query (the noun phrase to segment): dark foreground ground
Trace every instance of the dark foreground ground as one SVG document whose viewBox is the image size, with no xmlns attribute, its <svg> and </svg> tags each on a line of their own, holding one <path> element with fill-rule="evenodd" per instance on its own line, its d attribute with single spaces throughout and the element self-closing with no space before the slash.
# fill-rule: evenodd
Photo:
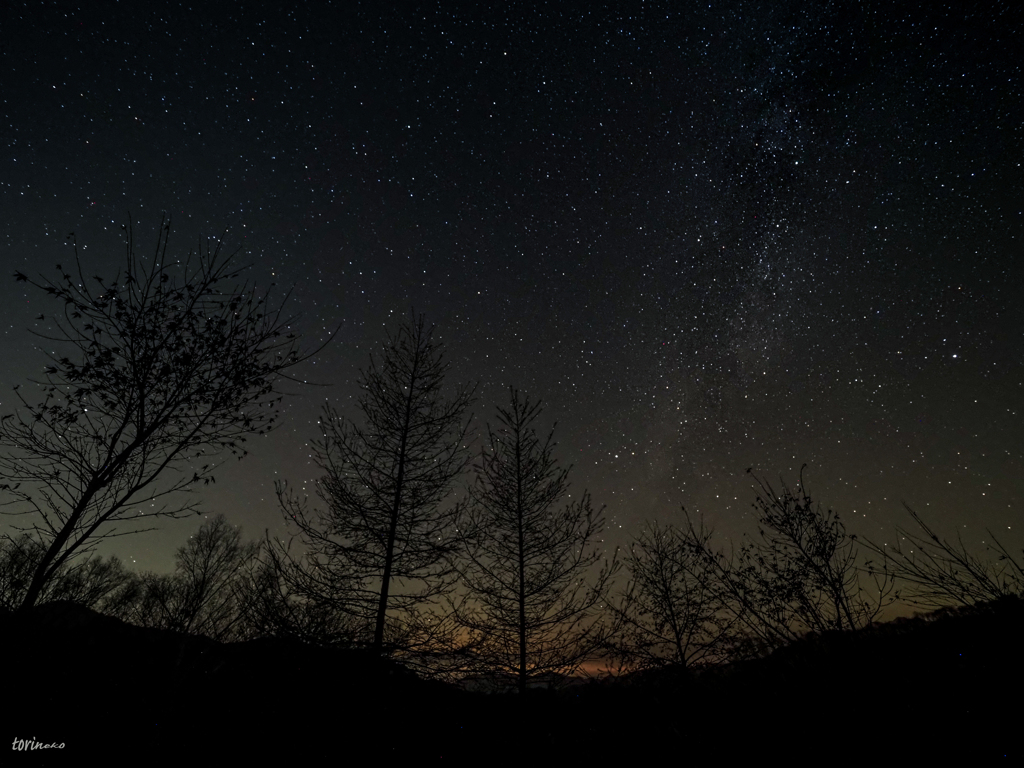
<svg viewBox="0 0 1024 768">
<path fill-rule="evenodd" d="M 511 764 L 521 757 L 533 765 L 551 762 L 717 764 L 782 756 L 791 765 L 881 765 L 941 758 L 945 765 L 1019 761 L 1024 754 L 1024 602 L 1008 601 L 883 625 L 859 632 L 811 637 L 766 659 L 695 675 L 670 671 L 570 687 L 562 692 L 536 691 L 526 697 L 474 694 L 419 679 L 400 668 L 357 653 L 329 651 L 278 639 L 229 645 L 139 628 L 66 604 L 41 605 L 28 619 L 0 616 L 0 651 L 3 661 L 0 713 L 0 766 L 81 764 L 94 758 L 113 766 L 323 764 L 344 765 L 451 764 Z M 15 738 L 65 745 L 61 750 L 14 751 Z"/>
</svg>

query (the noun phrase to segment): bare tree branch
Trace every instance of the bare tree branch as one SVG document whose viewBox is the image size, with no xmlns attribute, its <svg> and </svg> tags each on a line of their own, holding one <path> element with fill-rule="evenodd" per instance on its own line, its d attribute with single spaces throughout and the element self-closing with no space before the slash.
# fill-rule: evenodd
<svg viewBox="0 0 1024 768">
<path fill-rule="evenodd" d="M 305 499 L 296 498 L 282 482 L 276 488 L 287 519 L 296 526 L 308 554 L 303 568 L 292 561 L 287 572 L 297 588 L 313 600 L 332 604 L 338 612 L 363 619 L 377 652 L 410 647 L 410 626 L 419 622 L 415 617 L 453 583 L 456 573 L 451 559 L 458 543 L 455 527 L 459 507 L 450 501 L 455 481 L 468 463 L 466 411 L 473 398 L 473 387 L 461 386 L 450 399 L 442 391 L 449 367 L 422 316 L 414 317 L 385 342 L 379 359 L 371 357 L 369 368 L 361 374 L 359 407 L 364 419 L 357 425 L 326 405 L 320 421 L 322 436 L 314 445 L 316 459 L 324 474 L 316 487 L 325 509 L 311 509 Z"/>
<path fill-rule="evenodd" d="M 869 541 L 865 544 L 881 558 L 881 562 L 900 580 L 910 584 L 910 590 L 906 597 L 911 603 L 928 608 L 942 608 L 952 604 L 966 605 L 995 600 L 1002 597 L 1024 595 L 1024 563 L 1016 557 L 989 531 L 993 543 L 989 547 L 995 556 L 987 559 L 971 554 L 958 533 L 955 543 L 939 537 L 911 507 L 904 502 L 905 508 L 917 526 L 916 534 L 897 526 L 897 538 L 893 545 L 879 545 Z"/>
<path fill-rule="evenodd" d="M 669 665 L 690 667 L 720 660 L 725 654 L 724 647 L 734 624 L 725 608 L 725 600 L 716 570 L 702 554 L 708 550 L 712 532 L 699 523 L 690 534 L 670 526 L 650 525 L 635 539 L 624 561 L 631 579 L 614 611 L 621 624 L 611 650 L 628 668 L 639 669 Z"/>
<path fill-rule="evenodd" d="M 759 653 L 799 639 L 804 633 L 856 629 L 873 621 L 885 606 L 897 599 L 892 573 L 861 562 L 856 537 L 848 535 L 836 512 L 822 509 L 807 492 L 802 478 L 796 489 L 790 489 L 783 480 L 778 491 L 767 481 L 754 475 L 756 500 L 753 505 L 758 514 L 758 539 L 746 538 L 743 544 L 729 555 L 714 549 L 689 520 L 685 537 L 689 546 L 699 553 L 710 573 L 714 573 L 723 591 L 724 604 L 734 623 L 734 654 L 743 654 L 742 648 Z M 862 579 L 867 574 L 870 587 Z"/>
<path fill-rule="evenodd" d="M 530 679 L 552 672 L 571 674 L 607 640 L 608 625 L 600 616 L 610 581 L 619 566 L 615 559 L 600 566 L 601 552 L 596 547 L 604 524 L 600 512 L 593 509 L 588 493 L 559 509 L 555 508 L 568 493 L 568 469 L 559 468 L 553 456 L 553 433 L 541 442 L 534 426 L 542 407 L 511 388 L 509 407 L 498 409 L 498 428 L 488 428 L 488 448 L 482 454 L 469 506 L 459 523 L 468 545 L 462 576 L 467 599 L 456 608 L 461 623 L 481 638 L 472 651 L 487 670 L 514 673 L 520 692 L 525 691 Z"/>
<path fill-rule="evenodd" d="M 268 294 L 240 282 L 234 254 L 223 255 L 220 243 L 177 260 L 168 255 L 169 223 L 163 222 L 152 258 L 138 256 L 130 228 L 126 228 L 125 268 L 111 279 L 85 278 L 76 245 L 72 271 L 58 266 L 56 279 L 16 276 L 62 303 L 51 334 L 41 336 L 57 345 L 40 386 L 41 401 L 33 401 L 18 389 L 22 408 L 0 420 L 0 468 L 10 500 L 3 512 L 33 517 L 33 523 L 22 527 L 47 547 L 21 607 L 28 609 L 69 558 L 89 550 L 103 538 L 142 530 L 157 517 L 176 517 L 197 511 L 195 502 L 175 503 L 183 490 L 213 482 L 214 456 L 227 451 L 241 459 L 248 436 L 266 434 L 274 425 L 280 397 L 275 384 L 284 373 L 311 354 L 301 351 L 282 303 L 271 306 Z"/>
</svg>

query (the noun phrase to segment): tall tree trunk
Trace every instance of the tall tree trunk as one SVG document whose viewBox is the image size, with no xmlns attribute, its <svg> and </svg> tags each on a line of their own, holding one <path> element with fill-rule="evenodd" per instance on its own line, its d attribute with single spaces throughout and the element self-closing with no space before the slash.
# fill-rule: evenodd
<svg viewBox="0 0 1024 768">
<path fill-rule="evenodd" d="M 393 563 L 398 520 L 401 508 L 406 455 L 411 418 L 412 404 L 419 358 L 414 359 L 405 405 L 405 411 L 398 457 L 395 492 L 385 553 L 384 569 L 378 603 L 373 646 L 373 651 L 379 655 L 383 653 L 385 623 L 390 582 Z"/>
<path fill-rule="evenodd" d="M 53 572 L 72 552 L 66 552 L 61 556 L 61 550 L 70 538 L 75 526 L 83 511 L 91 501 L 95 493 L 95 488 L 88 487 L 83 497 L 70 516 L 68 521 L 51 543 L 44 556 L 36 568 L 28 589 L 18 609 L 18 613 L 26 613 L 34 606 L 44 587 L 50 580 Z"/>
<path fill-rule="evenodd" d="M 521 442 L 517 434 L 516 445 L 516 480 L 518 528 L 518 556 L 519 592 L 518 596 L 519 606 L 519 676 L 518 685 L 520 694 L 525 695 L 527 678 L 526 610 L 525 579 L 525 557 L 524 516 L 522 492 L 521 451 Z"/>
</svg>

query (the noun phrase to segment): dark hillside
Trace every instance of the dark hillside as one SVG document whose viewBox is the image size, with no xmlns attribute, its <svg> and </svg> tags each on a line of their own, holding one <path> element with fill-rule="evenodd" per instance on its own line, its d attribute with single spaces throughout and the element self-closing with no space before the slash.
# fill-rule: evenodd
<svg viewBox="0 0 1024 768">
<path fill-rule="evenodd" d="M 363 760 L 369 752 L 422 762 L 477 763 L 518 754 L 562 760 L 644 759 L 658 754 L 697 760 L 790 756 L 798 763 L 933 757 L 974 761 L 1020 755 L 1020 695 L 1024 674 L 1019 648 L 1024 626 L 1024 604 L 1016 599 L 877 625 L 858 632 L 811 636 L 763 659 L 693 673 L 667 670 L 567 687 L 562 692 L 530 691 L 524 703 L 514 695 L 472 694 L 420 679 L 400 667 L 358 652 L 321 649 L 278 638 L 231 645 L 135 627 L 70 604 L 41 605 L 27 619 L 3 616 L 2 633 L 6 659 L 4 737 L 65 742 L 64 751 L 16 755 L 16 762 L 58 764 L 98 755 L 118 765 L 131 758 L 153 766 L 192 760 L 258 761 L 262 764 L 299 759 Z"/>
<path fill-rule="evenodd" d="M 616 718 L 631 731 L 670 734 L 686 741 L 686 754 L 746 756 L 791 755 L 800 762 L 813 759 L 845 761 L 847 756 L 885 760 L 897 755 L 918 759 L 924 756 L 971 761 L 1022 755 L 1020 692 L 1024 683 L 1024 661 L 1019 650 L 1024 631 L 1024 601 L 1007 600 L 875 625 L 860 631 L 812 635 L 765 658 L 693 673 L 670 670 L 652 672 L 609 686 L 591 686 L 588 691 L 595 707 L 600 699 L 623 714 Z"/>
<path fill-rule="evenodd" d="M 371 733 L 385 733 L 399 725 L 406 738 L 389 740 L 387 751 L 403 751 L 426 735 L 440 708 L 450 709 L 448 702 L 464 695 L 460 691 L 422 680 L 401 667 L 359 652 L 322 649 L 285 639 L 268 639 L 232 644 L 132 626 L 72 604 L 48 604 L 36 608 L 26 620 L 8 615 L 3 618 L 3 648 L 8 664 L 3 737 L 66 742 L 61 759 L 95 755 L 110 758 L 116 765 L 129 756 L 144 757 L 144 764 L 158 765 L 204 754 L 230 759 L 289 760 L 297 756 L 325 757 L 367 746 Z"/>
</svg>

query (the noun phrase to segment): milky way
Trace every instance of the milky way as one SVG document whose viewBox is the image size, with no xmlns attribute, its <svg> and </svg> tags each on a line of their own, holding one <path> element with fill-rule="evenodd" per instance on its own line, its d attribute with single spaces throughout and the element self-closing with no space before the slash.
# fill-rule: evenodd
<svg viewBox="0 0 1024 768">
<path fill-rule="evenodd" d="M 794 480 L 805 462 L 811 491 L 857 528 L 883 540 L 903 518 L 901 499 L 978 540 L 1013 525 L 1021 509 L 1022 143 L 1020 16 L 1011 3 L 960 6 L 728 2 L 696 9 L 668 3 L 454 9 L 448 3 L 397 13 L 369 3 L 325 11 L 319 4 L 174 6 L 104 3 L 4 10 L 0 194 L 3 261 L 10 271 L 45 272 L 61 259 L 64 237 L 73 229 L 99 271 L 117 269 L 120 225 L 131 215 L 143 242 L 169 211 L 180 248 L 218 234 L 247 249 L 256 281 L 293 288 L 300 329 L 313 341 L 341 331 L 302 376 L 322 386 L 292 386 L 284 425 L 240 465 L 225 468 L 207 504 L 251 532 L 285 533 L 272 491 L 275 478 L 307 487 L 316 475 L 307 446 L 324 399 L 352 414 L 355 375 L 387 328 L 416 308 L 438 325 L 457 379 L 480 381 L 477 419 L 481 428 L 512 384 L 543 400 L 575 484 L 605 505 L 618 544 L 647 519 L 673 520 L 682 504 L 701 511 L 727 532 L 742 531 L 751 498 L 745 468 Z M 6 280 L 2 394 L 44 364 L 27 332 L 47 302 Z M 170 523 L 160 532 L 121 546 L 143 567 L 165 568 L 188 526 Z"/>
</svg>

